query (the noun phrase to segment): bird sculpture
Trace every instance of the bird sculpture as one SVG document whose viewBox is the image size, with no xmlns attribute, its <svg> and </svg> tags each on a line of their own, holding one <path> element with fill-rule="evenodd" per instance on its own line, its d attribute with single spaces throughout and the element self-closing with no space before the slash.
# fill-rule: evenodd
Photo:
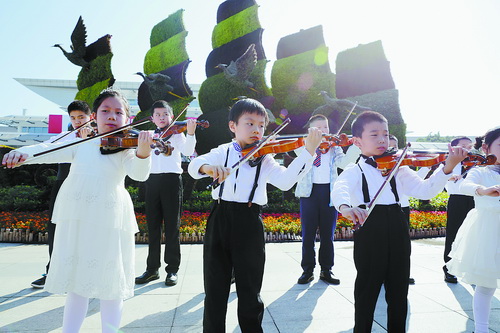
<svg viewBox="0 0 500 333">
<path fill-rule="evenodd" d="M 226 79 L 233 84 L 244 88 L 248 88 L 252 90 L 257 92 L 254 88 L 254 84 L 248 80 L 250 75 L 254 69 L 257 63 L 257 53 L 255 48 L 255 44 L 250 44 L 246 51 L 235 61 L 231 61 L 229 65 L 225 64 L 219 64 L 215 67 L 222 70 Z"/>
<path fill-rule="evenodd" d="M 166 94 L 169 94 L 181 99 L 186 99 L 173 93 L 174 87 L 168 84 L 171 79 L 171 77 L 167 75 L 160 73 L 154 73 L 147 75 L 141 72 L 134 73 L 140 76 L 144 79 L 144 82 L 148 88 L 152 101 L 162 100 L 166 99 Z"/>
<path fill-rule="evenodd" d="M 70 46 L 72 51 L 71 53 L 67 52 L 59 43 L 52 46 L 60 48 L 63 53 L 70 62 L 78 66 L 85 68 L 89 68 L 90 64 L 85 58 L 86 54 L 86 36 L 87 38 L 86 29 L 82 17 L 80 16 L 76 25 L 71 35 L 71 39 L 72 45 Z"/>
<path fill-rule="evenodd" d="M 337 99 L 330 97 L 326 91 L 322 91 L 318 94 L 323 96 L 325 103 L 324 105 L 319 107 L 313 111 L 313 115 L 320 113 L 326 116 L 330 115 L 334 111 L 350 110 L 354 107 L 355 103 L 349 100 L 345 99 Z M 372 109 L 364 106 L 357 105 L 353 111 L 367 111 Z"/>
</svg>

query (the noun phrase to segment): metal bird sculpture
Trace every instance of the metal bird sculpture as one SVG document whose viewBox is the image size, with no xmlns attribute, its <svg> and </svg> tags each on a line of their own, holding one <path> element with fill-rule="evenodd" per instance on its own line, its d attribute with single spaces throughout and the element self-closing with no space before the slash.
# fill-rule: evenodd
<svg viewBox="0 0 500 333">
<path fill-rule="evenodd" d="M 257 63 L 257 53 L 255 48 L 255 44 L 251 44 L 247 49 L 242 56 L 241 56 L 235 61 L 231 61 L 229 65 L 225 64 L 219 64 L 215 67 L 222 70 L 226 79 L 233 84 L 241 87 L 248 88 L 254 91 L 256 91 L 254 88 L 254 84 L 248 80 L 250 75 L 254 69 Z"/>
<path fill-rule="evenodd" d="M 89 68 L 90 64 L 87 60 L 84 59 L 86 54 L 86 28 L 83 21 L 82 17 L 80 16 L 76 25 L 72 33 L 71 38 L 72 45 L 70 46 L 72 51 L 71 53 L 67 52 L 59 43 L 52 46 L 60 48 L 63 53 L 70 62 L 78 66 L 85 68 Z"/>
<path fill-rule="evenodd" d="M 174 87 L 167 83 L 172 79 L 167 75 L 159 73 L 154 73 L 147 75 L 141 72 L 134 73 L 140 76 L 144 79 L 144 83 L 145 83 L 149 90 L 150 95 L 153 101 L 163 100 L 166 98 L 166 94 L 170 94 L 181 99 L 186 99 L 173 93 Z"/>
<path fill-rule="evenodd" d="M 331 98 L 326 91 L 322 91 L 318 94 L 323 96 L 325 103 L 324 105 L 319 107 L 313 111 L 312 115 L 320 113 L 326 116 L 330 115 L 334 111 L 350 110 L 356 104 L 350 100 L 344 99 L 339 99 Z M 356 105 L 354 111 L 366 111 L 371 110 L 371 108 L 358 105 Z"/>
</svg>

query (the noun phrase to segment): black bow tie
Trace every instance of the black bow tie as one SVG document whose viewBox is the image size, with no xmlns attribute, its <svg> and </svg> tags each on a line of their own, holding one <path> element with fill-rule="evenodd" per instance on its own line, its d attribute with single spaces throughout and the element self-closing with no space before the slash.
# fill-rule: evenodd
<svg viewBox="0 0 500 333">
<path fill-rule="evenodd" d="M 368 157 L 362 156 L 365 157 L 365 163 L 375 168 L 377 168 L 377 164 L 375 160 L 371 157 Z"/>
</svg>

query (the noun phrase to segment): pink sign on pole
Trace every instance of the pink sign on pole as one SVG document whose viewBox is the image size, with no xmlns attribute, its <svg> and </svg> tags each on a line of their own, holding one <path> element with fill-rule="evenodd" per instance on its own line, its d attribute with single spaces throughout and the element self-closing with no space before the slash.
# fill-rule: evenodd
<svg viewBox="0 0 500 333">
<path fill-rule="evenodd" d="M 55 133 L 55 134 L 63 132 L 62 131 L 62 129 L 63 115 L 49 115 L 48 124 L 48 133 Z"/>
</svg>

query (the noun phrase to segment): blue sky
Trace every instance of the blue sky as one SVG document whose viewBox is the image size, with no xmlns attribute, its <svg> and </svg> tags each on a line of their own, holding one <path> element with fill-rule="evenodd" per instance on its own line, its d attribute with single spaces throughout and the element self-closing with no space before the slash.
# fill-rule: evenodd
<svg viewBox="0 0 500 333">
<path fill-rule="evenodd" d="M 268 66 L 268 78 L 276 53 L 276 45 L 281 37 L 318 25 L 323 26 L 326 43 L 329 48 L 330 65 L 335 71 L 335 58 L 340 51 L 377 40 L 382 41 L 400 97 L 401 112 L 410 132 L 419 135 L 439 132 L 443 135 L 482 135 L 489 128 L 500 125 L 500 108 L 497 98 L 500 92 L 500 22 L 500 2 L 493 0 L 424 0 L 418 1 L 396 0 L 342 0 L 260 0 L 259 18 L 264 29 L 263 42 L 267 57 L 271 62 Z M 69 50 L 71 32 L 81 14 L 87 27 L 88 44 L 108 33 L 112 35 L 111 43 L 113 52 L 112 71 L 118 81 L 136 81 L 140 78 L 131 74 L 142 70 L 144 57 L 149 47 L 149 36 L 153 26 L 180 8 L 185 9 L 184 20 L 188 32 L 187 43 L 188 53 L 192 61 L 187 74 L 188 83 L 201 83 L 205 78 L 205 60 L 211 49 L 211 34 L 216 22 L 216 10 L 222 1 L 204 0 L 154 0 L 136 1 L 128 0 L 116 2 L 89 0 L 79 2 L 58 0 L 3 0 L 0 15 L 0 39 L 3 43 L 0 55 L 0 86 L 2 105 L 0 115 L 21 114 L 23 108 L 31 115 L 61 114 L 55 104 L 45 100 L 16 82 L 13 78 L 77 79 L 79 68 L 67 61 L 59 50 L 50 46 L 59 42 Z"/>
</svg>

